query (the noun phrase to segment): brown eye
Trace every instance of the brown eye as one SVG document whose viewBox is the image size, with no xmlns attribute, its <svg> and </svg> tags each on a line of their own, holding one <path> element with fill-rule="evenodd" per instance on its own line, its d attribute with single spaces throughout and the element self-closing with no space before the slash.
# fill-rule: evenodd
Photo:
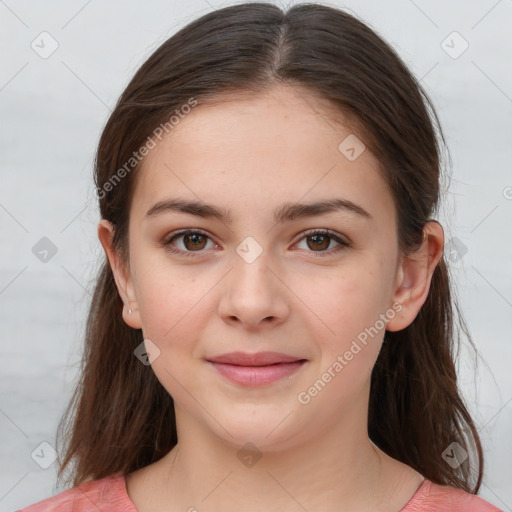
<svg viewBox="0 0 512 512">
<path fill-rule="evenodd" d="M 194 256 L 199 255 L 203 252 L 206 252 L 208 241 L 212 243 L 211 247 L 215 245 L 209 236 L 204 232 L 197 230 L 183 230 L 170 236 L 161 243 L 168 251 L 179 255 L 188 256 Z"/>
<path fill-rule="evenodd" d="M 183 243 L 186 249 L 193 250 L 203 249 L 206 244 L 206 238 L 204 235 L 197 233 L 193 233 L 191 234 L 187 234 L 183 236 Z"/>
<path fill-rule="evenodd" d="M 324 250 L 328 248 L 330 244 L 330 238 L 328 235 L 320 234 L 316 234 L 318 235 L 313 235 L 306 238 L 307 240 L 311 240 L 313 242 L 311 243 L 308 242 L 308 247 L 315 250 L 317 249 Z"/>
<path fill-rule="evenodd" d="M 305 232 L 303 238 L 299 241 L 299 245 L 304 240 L 307 242 L 305 243 L 307 252 L 315 253 L 315 256 L 320 256 L 329 255 L 350 247 L 350 243 L 344 240 L 338 235 L 328 230 L 310 230 Z M 328 250 L 329 247 L 333 241 L 338 245 Z M 304 248 L 303 246 L 298 248 Z"/>
</svg>

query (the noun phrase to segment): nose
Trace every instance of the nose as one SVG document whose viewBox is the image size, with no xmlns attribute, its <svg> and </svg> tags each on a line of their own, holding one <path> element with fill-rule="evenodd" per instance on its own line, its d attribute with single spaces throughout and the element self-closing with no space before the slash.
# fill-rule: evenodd
<svg viewBox="0 0 512 512">
<path fill-rule="evenodd" d="M 223 281 L 221 290 L 222 294 L 218 308 L 219 315 L 227 323 L 234 325 L 241 325 L 248 330 L 257 330 L 267 326 L 273 327 L 285 321 L 289 314 L 289 291 L 276 265 L 269 261 L 266 250 L 250 263 L 236 253 L 233 259 L 233 267 Z"/>
</svg>

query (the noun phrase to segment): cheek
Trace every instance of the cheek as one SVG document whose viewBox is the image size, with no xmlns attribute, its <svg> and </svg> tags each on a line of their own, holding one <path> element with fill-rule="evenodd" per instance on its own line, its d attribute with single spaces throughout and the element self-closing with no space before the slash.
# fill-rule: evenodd
<svg viewBox="0 0 512 512">
<path fill-rule="evenodd" d="M 175 273 L 170 274 L 168 270 L 161 269 L 153 265 L 147 265 L 139 271 L 139 280 L 137 293 L 144 335 L 159 344 L 166 344 L 167 340 L 180 338 L 176 335 L 187 323 L 183 321 L 194 311 L 193 306 L 200 299 L 201 291 L 195 288 L 194 284 Z"/>
<path fill-rule="evenodd" d="M 382 311 L 379 292 L 376 288 L 374 272 L 365 271 L 326 281 L 324 298 L 315 300 L 313 307 L 323 322 L 319 322 L 315 317 L 309 327 L 315 339 L 318 353 L 319 363 L 315 370 L 313 379 L 308 383 L 309 388 L 302 390 L 311 396 L 318 392 L 319 399 L 316 405 L 320 408 L 329 404 L 337 404 L 338 410 L 342 410 L 356 396 L 361 397 L 360 393 L 367 385 L 380 350 L 385 329 L 385 323 L 379 320 Z"/>
<path fill-rule="evenodd" d="M 323 366 L 328 367 L 336 360 L 337 356 L 347 353 L 347 360 L 359 361 L 354 366 L 362 365 L 369 368 L 377 357 L 386 324 L 380 320 L 380 315 L 385 312 L 382 284 L 379 265 L 366 260 L 367 264 L 339 270 L 335 275 L 327 276 L 314 282 L 314 293 L 311 293 L 311 283 L 302 285 L 297 294 L 302 297 L 307 307 L 303 312 L 308 324 L 308 328 L 312 333 L 321 352 Z"/>
<path fill-rule="evenodd" d="M 362 268 L 349 267 L 338 270 L 335 274 L 325 276 L 308 283 L 304 282 L 303 286 L 298 295 L 305 298 L 304 301 L 318 319 L 323 320 L 325 332 L 335 336 L 346 336 L 354 334 L 353 329 L 364 327 L 370 318 L 371 320 L 377 310 L 378 294 L 375 281 L 375 272 Z"/>
<path fill-rule="evenodd" d="M 190 401 L 190 393 L 194 396 L 201 392 L 199 384 L 189 377 L 194 371 L 191 365 L 191 352 L 197 347 L 203 327 L 203 321 L 207 315 L 205 311 L 207 287 L 200 285 L 202 278 L 190 278 L 167 272 L 160 272 L 156 267 L 146 268 L 139 289 L 141 316 L 144 338 L 148 339 L 158 347 L 159 355 L 152 363 L 152 370 L 159 381 L 177 403 L 188 404 L 186 408 L 194 408 L 194 403 Z"/>
</svg>

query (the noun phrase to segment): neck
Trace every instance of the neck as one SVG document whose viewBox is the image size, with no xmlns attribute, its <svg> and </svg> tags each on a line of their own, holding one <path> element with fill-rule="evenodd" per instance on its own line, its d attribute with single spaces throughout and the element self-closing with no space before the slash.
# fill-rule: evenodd
<svg viewBox="0 0 512 512">
<path fill-rule="evenodd" d="M 252 452 L 248 447 L 228 443 L 194 421 L 176 404 L 176 417 L 186 421 L 178 421 L 178 444 L 162 461 L 164 469 L 162 486 L 166 489 L 168 503 L 180 503 L 182 510 L 252 510 L 251 506 L 257 505 L 253 510 L 277 510 L 281 512 L 296 511 L 301 509 L 329 511 L 370 509 L 378 503 L 383 483 L 382 475 L 383 453 L 367 438 L 366 417 L 360 426 L 343 424 L 334 429 L 327 430 L 300 444 L 288 443 L 288 448 L 278 450 L 264 449 Z"/>
</svg>

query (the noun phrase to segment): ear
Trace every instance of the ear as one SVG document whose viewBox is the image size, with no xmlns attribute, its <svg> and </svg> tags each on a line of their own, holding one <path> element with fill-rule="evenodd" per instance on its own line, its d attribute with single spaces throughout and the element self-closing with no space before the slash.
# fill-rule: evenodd
<svg viewBox="0 0 512 512">
<path fill-rule="evenodd" d="M 402 308 L 386 325 L 386 331 L 399 331 L 407 327 L 413 322 L 427 298 L 429 292 L 432 275 L 443 254 L 444 240 L 444 232 L 442 226 L 436 221 L 429 221 L 424 228 L 422 245 L 418 250 L 406 257 L 402 257 L 395 279 L 393 301 L 401 304 Z"/>
<path fill-rule="evenodd" d="M 135 290 L 129 267 L 130 266 L 125 264 L 114 250 L 112 243 L 114 232 L 114 227 L 109 221 L 102 219 L 98 225 L 98 237 L 104 249 L 114 276 L 115 281 L 118 292 L 124 304 L 122 315 L 126 324 L 135 329 L 139 329 L 142 327 L 138 305 L 136 299 Z M 131 308 L 132 312 L 128 313 Z"/>
</svg>

